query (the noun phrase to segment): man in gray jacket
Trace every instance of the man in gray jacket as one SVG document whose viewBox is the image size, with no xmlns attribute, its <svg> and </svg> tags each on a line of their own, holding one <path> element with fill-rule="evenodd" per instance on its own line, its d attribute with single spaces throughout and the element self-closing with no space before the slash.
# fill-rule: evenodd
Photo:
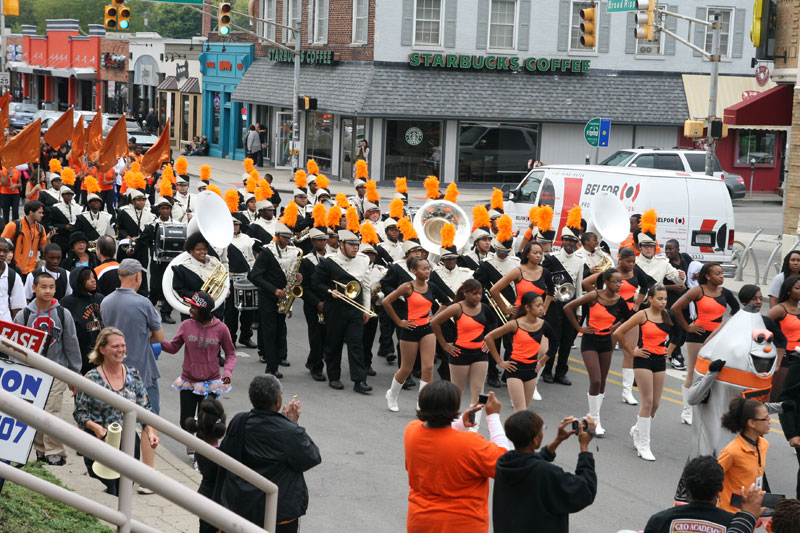
<svg viewBox="0 0 800 533">
<path fill-rule="evenodd" d="M 56 288 L 55 278 L 47 272 L 41 272 L 34 277 L 33 286 L 34 300 L 14 318 L 15 323 L 43 331 L 48 335 L 43 353 L 49 359 L 75 372 L 79 372 L 82 364 L 81 354 L 74 321 L 70 312 L 53 299 Z M 36 451 L 37 461 L 45 461 L 51 465 L 60 466 L 65 464 L 66 452 L 62 443 L 41 432 L 37 432 L 34 441 L 34 447 Z M 60 417 L 64 394 L 67 388 L 66 384 L 58 379 L 54 379 L 45 407 L 46 412 Z"/>
<path fill-rule="evenodd" d="M 247 135 L 245 139 L 245 146 L 246 156 L 252 159 L 254 163 L 257 161 L 258 154 L 261 150 L 261 141 L 260 136 L 256 129 L 255 125 L 251 124 Z"/>
</svg>

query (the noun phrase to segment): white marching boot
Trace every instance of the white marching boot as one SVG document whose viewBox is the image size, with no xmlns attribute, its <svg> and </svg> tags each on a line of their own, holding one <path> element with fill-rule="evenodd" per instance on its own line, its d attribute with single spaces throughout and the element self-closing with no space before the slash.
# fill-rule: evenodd
<svg viewBox="0 0 800 533">
<path fill-rule="evenodd" d="M 479 430 L 479 428 L 483 411 L 484 410 L 482 410 L 475 413 L 475 426 L 468 428 L 469 431 L 476 432 L 476 434 Z"/>
<path fill-rule="evenodd" d="M 417 400 L 416 405 L 416 410 L 419 410 L 419 394 L 422 392 L 423 388 L 429 384 L 429 382 L 427 382 L 420 380 L 419 384 Z"/>
<path fill-rule="evenodd" d="M 632 369 L 622 368 L 622 382 L 623 386 L 622 395 L 622 401 L 627 404 L 632 405 L 638 405 L 638 402 L 633 395 L 632 390 L 634 379 L 634 370 Z"/>
<path fill-rule="evenodd" d="M 602 427 L 600 421 L 600 411 L 603 400 L 603 395 L 592 396 L 587 393 L 589 408 L 589 414 L 596 423 L 595 434 L 597 437 L 601 437 L 605 434 L 605 430 Z"/>
<path fill-rule="evenodd" d="M 629 433 L 633 440 L 634 448 L 638 450 L 640 439 L 639 429 L 638 422 L 639 417 L 637 415 L 637 423 L 632 426 Z"/>
<path fill-rule="evenodd" d="M 398 399 L 399 393 L 402 387 L 402 383 L 397 382 L 393 377 L 391 388 L 387 390 L 385 395 L 387 402 L 387 406 L 390 411 L 395 412 L 399 411 Z"/>
<path fill-rule="evenodd" d="M 533 394 L 533 400 L 536 401 L 541 401 L 542 399 L 542 397 L 538 391 L 538 387 L 535 387 Z"/>
<path fill-rule="evenodd" d="M 681 390 L 682 392 L 682 403 L 681 422 L 688 425 L 692 425 L 692 406 L 688 404 L 688 399 L 690 388 L 684 387 L 682 386 Z"/>
<path fill-rule="evenodd" d="M 650 449 L 650 433 L 652 418 L 646 417 L 638 417 L 637 426 L 636 426 L 639 438 L 639 441 L 636 447 L 638 456 L 647 461 L 654 461 L 656 460 Z"/>
</svg>

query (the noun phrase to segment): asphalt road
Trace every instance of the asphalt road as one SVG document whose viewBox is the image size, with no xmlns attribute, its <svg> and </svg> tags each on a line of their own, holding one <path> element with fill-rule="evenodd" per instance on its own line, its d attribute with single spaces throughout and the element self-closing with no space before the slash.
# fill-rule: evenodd
<svg viewBox="0 0 800 533">
<path fill-rule="evenodd" d="M 377 356 L 373 366 L 379 375 L 368 380 L 375 390 L 368 396 L 353 392 L 348 382 L 344 391 L 331 390 L 326 383 L 313 382 L 304 366 L 308 348 L 305 324 L 300 306 L 296 306 L 297 312 L 288 322 L 289 368 L 282 368 L 285 399 L 298 395 L 303 411 L 300 422 L 321 449 L 322 464 L 305 474 L 310 494 L 309 511 L 301 521 L 303 531 L 395 532 L 404 530 L 408 488 L 402 440 L 404 428 L 413 418 L 416 389 L 400 393 L 400 413 L 388 412 L 384 397 L 395 368 Z M 658 461 L 651 463 L 638 459 L 627 431 L 636 420 L 637 408 L 621 403 L 621 352 L 615 352 L 601 418 L 607 434 L 590 445 L 596 460 L 599 488 L 594 504 L 571 518 L 571 531 L 593 533 L 642 528 L 651 514 L 669 506 L 691 442 L 691 427 L 679 423 L 681 373 L 671 370 L 652 432 L 652 449 Z M 559 420 L 568 415 L 583 416 L 588 410 L 586 395 L 588 382 L 578 348 L 572 350 L 569 375 L 573 381 L 572 387 L 542 383 L 539 388 L 543 400 L 530 406 L 545 419 L 545 443 L 553 439 Z M 775 420 L 768 438 L 771 446 L 767 459 L 767 474 L 773 491 L 793 495 L 797 463 Z M 246 390 L 251 377 L 265 371 L 254 350 L 240 349 L 233 377 L 233 390 L 222 399 L 229 417 L 250 407 Z M 160 359 L 161 415 L 177 423 L 179 411 L 178 393 L 169 385 L 180 373 L 182 355 L 163 354 Z M 736 207 L 738 230 L 743 231 L 768 223 L 780 228 L 780 206 L 759 204 Z M 573 472 L 578 450 L 577 441 L 569 440 L 560 446 L 556 463 Z M 502 418 L 512 413 L 506 388 L 495 390 L 503 405 Z M 162 444 L 187 461 L 184 448 L 166 437 Z M 172 338 L 178 326 L 166 326 L 167 338 Z M 348 376 L 345 356 L 343 376 Z M 482 434 L 488 435 L 483 423 Z"/>
</svg>

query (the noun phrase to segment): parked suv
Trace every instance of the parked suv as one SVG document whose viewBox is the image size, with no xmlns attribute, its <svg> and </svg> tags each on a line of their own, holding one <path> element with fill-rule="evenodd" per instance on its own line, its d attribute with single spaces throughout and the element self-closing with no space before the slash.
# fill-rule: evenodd
<svg viewBox="0 0 800 533">
<path fill-rule="evenodd" d="M 618 151 L 600 163 L 600 165 L 659 169 L 697 173 L 705 173 L 705 162 L 706 152 L 701 150 L 662 150 L 655 148 L 639 148 Z M 714 156 L 714 176 L 724 180 L 731 199 L 744 198 L 746 190 L 744 179 L 738 175 L 724 172 L 715 154 Z"/>
</svg>

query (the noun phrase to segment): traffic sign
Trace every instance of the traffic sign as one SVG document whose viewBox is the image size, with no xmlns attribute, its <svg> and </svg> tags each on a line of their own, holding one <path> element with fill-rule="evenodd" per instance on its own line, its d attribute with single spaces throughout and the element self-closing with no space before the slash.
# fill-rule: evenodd
<svg viewBox="0 0 800 533">
<path fill-rule="evenodd" d="M 610 139 L 610 131 L 611 123 L 610 119 L 601 119 L 600 124 L 600 129 L 598 143 L 600 147 L 608 147 Z"/>
<path fill-rule="evenodd" d="M 607 7 L 607 12 L 625 12 L 630 11 L 632 12 L 637 10 L 637 0 L 608 0 Z"/>
<path fill-rule="evenodd" d="M 609 145 L 610 135 L 610 127 L 611 123 L 610 119 L 593 118 L 585 124 L 584 134 L 586 142 L 591 146 L 598 147 L 606 147 Z"/>
<path fill-rule="evenodd" d="M 10 84 L 10 74 L 7 72 L 0 72 L 0 86 L 9 86 Z"/>
</svg>

